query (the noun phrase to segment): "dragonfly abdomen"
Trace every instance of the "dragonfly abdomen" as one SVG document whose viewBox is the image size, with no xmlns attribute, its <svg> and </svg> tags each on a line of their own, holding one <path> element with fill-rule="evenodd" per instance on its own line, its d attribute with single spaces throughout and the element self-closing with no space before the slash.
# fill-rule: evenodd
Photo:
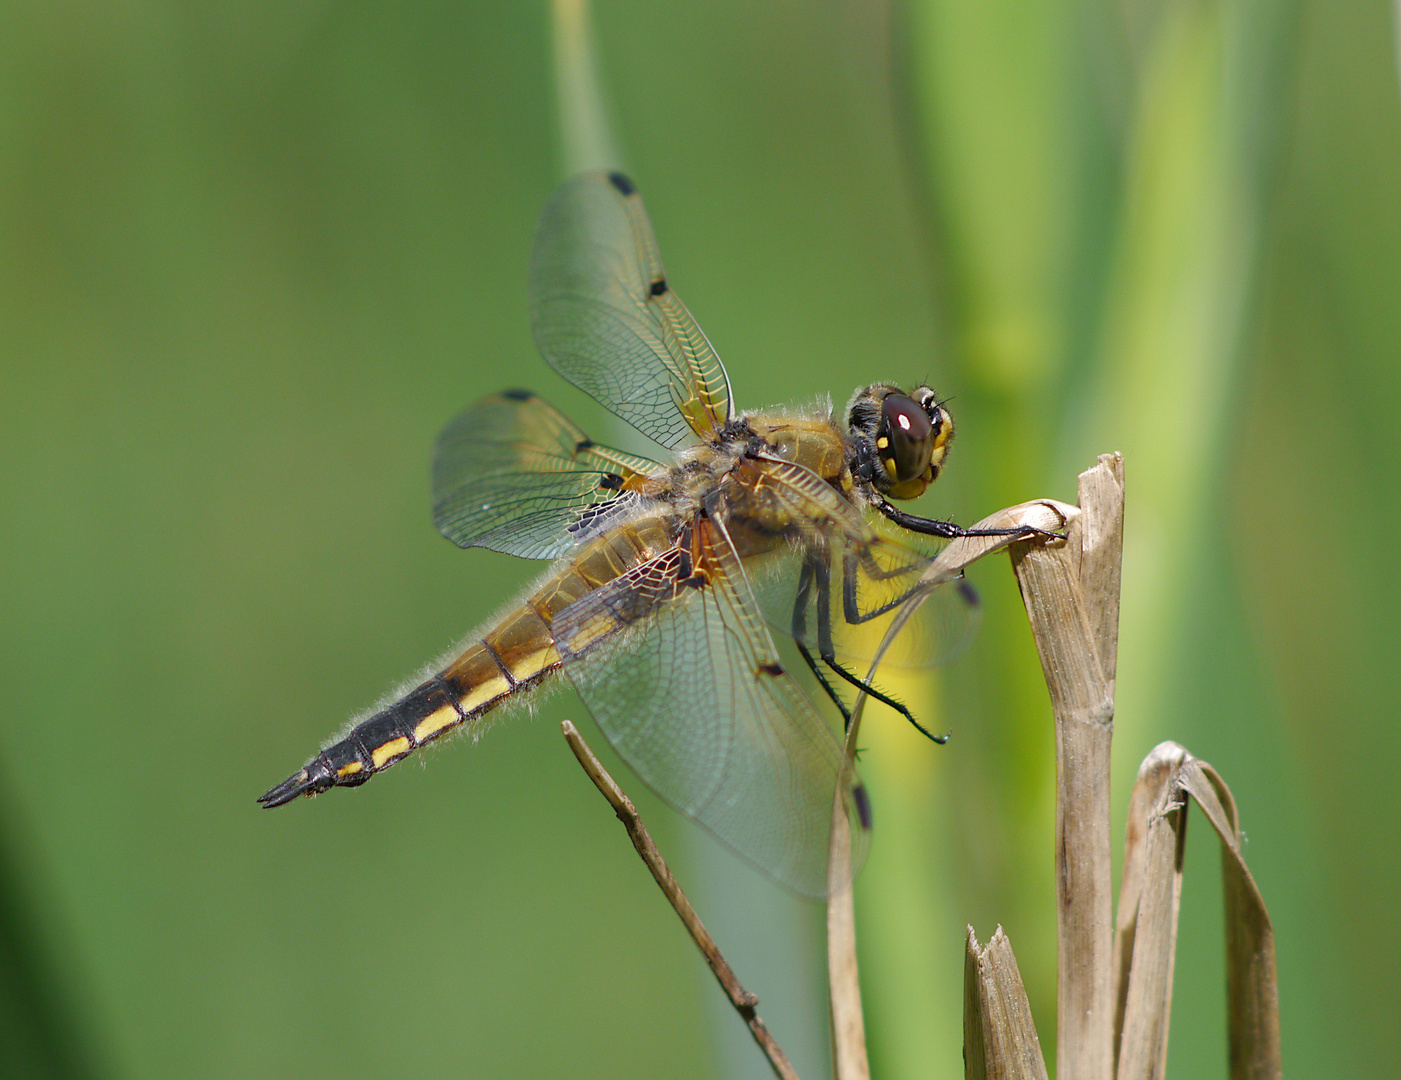
<svg viewBox="0 0 1401 1080">
<path fill-rule="evenodd" d="M 486 713 L 513 696 L 532 690 L 560 667 L 562 661 L 551 630 L 556 615 L 671 542 L 668 530 L 656 521 L 637 527 L 624 526 L 592 542 L 569 564 L 547 578 L 527 600 L 509 612 L 446 667 L 390 705 L 355 726 L 346 736 L 331 744 L 294 775 L 259 798 L 266 807 L 280 806 L 302 795 L 314 795 L 336 786 L 357 786 L 412 753 L 417 748 L 458 727 L 477 724 Z M 590 635 L 590 646 L 609 632 L 597 629 Z"/>
<path fill-rule="evenodd" d="M 542 632 L 545 624 L 528 607 L 511 615 L 494 632 L 471 644 L 454 662 L 382 710 L 356 725 L 346 736 L 329 746 L 289 779 L 268 792 L 260 800 L 266 807 L 279 806 L 302 795 L 314 795 L 335 786 L 358 786 L 427 743 L 463 725 L 473 725 L 511 696 L 533 689 L 560 664 L 546 631 L 543 635 L 543 648 L 518 658 L 514 668 L 498 653 L 501 631 L 533 617 Z"/>
</svg>

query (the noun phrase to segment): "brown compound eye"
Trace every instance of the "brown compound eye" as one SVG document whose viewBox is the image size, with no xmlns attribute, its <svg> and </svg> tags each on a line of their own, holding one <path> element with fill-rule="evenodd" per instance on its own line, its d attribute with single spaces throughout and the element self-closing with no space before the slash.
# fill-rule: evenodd
<svg viewBox="0 0 1401 1080">
<path fill-rule="evenodd" d="M 892 482 L 898 484 L 914 480 L 922 475 L 930 467 L 934 441 L 934 431 L 928 414 L 915 400 L 901 395 L 891 394 L 882 401 L 882 423 L 877 445 L 884 467 Z"/>
</svg>

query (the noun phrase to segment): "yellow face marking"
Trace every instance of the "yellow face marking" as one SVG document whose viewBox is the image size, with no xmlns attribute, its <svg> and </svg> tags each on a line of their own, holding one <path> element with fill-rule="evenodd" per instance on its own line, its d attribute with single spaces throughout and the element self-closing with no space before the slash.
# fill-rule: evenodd
<svg viewBox="0 0 1401 1080">
<path fill-rule="evenodd" d="M 939 409 L 936 420 L 939 429 L 933 444 L 937 448 L 944 448 L 954 434 L 954 428 L 952 420 L 946 410 Z"/>
<path fill-rule="evenodd" d="M 897 466 L 893 457 L 883 459 L 883 466 L 893 481 L 897 475 Z"/>
<path fill-rule="evenodd" d="M 414 731 L 414 739 L 420 743 L 432 737 L 461 720 L 457 711 L 453 705 L 449 704 L 440 708 L 419 722 Z"/>
<path fill-rule="evenodd" d="M 876 445 L 879 450 L 886 450 L 889 446 L 889 439 L 885 435 L 876 440 Z"/>
<path fill-rule="evenodd" d="M 381 745 L 372 752 L 372 759 L 373 767 L 377 769 L 383 766 L 388 761 L 410 750 L 410 743 L 408 738 L 401 736 Z"/>
<path fill-rule="evenodd" d="M 903 499 L 910 499 L 915 498 L 922 494 L 928 486 L 928 482 L 923 475 L 892 486 L 887 494 L 892 498 Z"/>
<path fill-rule="evenodd" d="M 362 763 L 358 761 L 354 761 L 339 768 L 337 772 L 337 777 L 340 778 L 360 772 L 363 767 Z"/>
<path fill-rule="evenodd" d="M 510 686 L 503 675 L 499 675 L 472 688 L 459 704 L 464 712 L 470 712 L 478 707 L 504 695 L 509 691 Z"/>
</svg>

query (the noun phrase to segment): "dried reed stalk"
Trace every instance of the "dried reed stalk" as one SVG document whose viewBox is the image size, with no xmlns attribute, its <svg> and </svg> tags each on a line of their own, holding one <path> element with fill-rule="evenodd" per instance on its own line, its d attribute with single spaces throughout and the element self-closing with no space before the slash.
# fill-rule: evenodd
<svg viewBox="0 0 1401 1080">
<path fill-rule="evenodd" d="M 1056 733 L 1057 775 L 1056 870 L 1058 913 L 1057 1076 L 1085 1080 L 1110 1080 L 1114 1071 L 1111 954 L 1113 943 L 1112 879 L 1110 855 L 1110 759 L 1116 666 L 1123 509 L 1123 459 L 1117 454 L 1100 456 L 1097 465 L 1079 477 L 1080 515 L 1067 523 L 1065 544 L 1018 543 L 1010 553 L 1051 697 Z"/>
<path fill-rule="evenodd" d="M 1164 1071 L 1186 831 L 1186 807 L 1171 782 L 1186 753 L 1174 743 L 1164 743 L 1143 761 L 1131 795 L 1114 951 L 1115 1049 L 1119 1076 L 1159 1077 Z"/>
<path fill-rule="evenodd" d="M 833 1066 L 836 1080 L 869 1080 L 869 1073 L 855 940 L 855 922 L 849 822 L 840 793 L 832 817 L 829 853 L 829 892 L 827 902 L 827 942 Z M 854 715 L 848 734 L 845 760 L 850 763 L 854 750 L 854 732 L 859 724 L 859 712 Z"/>
<path fill-rule="evenodd" d="M 965 956 L 964 1017 L 965 1077 L 969 1080 L 1046 1080 L 1047 1072 L 1027 997 L 1010 943 L 999 924 L 986 947 L 979 947 L 972 926 L 968 927 Z"/>
<path fill-rule="evenodd" d="M 1116 666 L 1123 509 L 1123 461 L 1118 455 L 1107 455 L 1080 477 L 1080 513 L 1067 516 L 1066 544 L 1018 543 L 1011 554 L 1052 700 L 1057 744 L 1058 1076 L 1084 1080 L 1158 1080 L 1165 1070 L 1188 802 L 1195 800 L 1222 841 L 1225 887 L 1230 1063 L 1232 1080 L 1278 1080 L 1281 1074 L 1273 929 L 1261 896 L 1242 859 L 1235 804 L 1221 776 L 1175 743 L 1163 743 L 1144 760 L 1131 800 L 1118 922 L 1110 923 L 1109 762 Z M 967 1024 L 967 1076 L 1025 1076 L 1026 1020 L 1018 1014 L 981 1009 L 977 1024 Z M 991 991 L 965 974 L 966 1016 Z"/>
<path fill-rule="evenodd" d="M 1119 1079 L 1162 1078 L 1165 1068 L 1188 795 L 1197 803 L 1221 840 L 1225 914 L 1229 1056 L 1232 1080 L 1274 1080 L 1282 1075 L 1279 1040 L 1277 986 L 1273 929 L 1262 898 L 1241 856 L 1237 811 L 1228 787 L 1211 766 L 1196 759 L 1177 743 L 1165 742 L 1156 747 L 1142 763 L 1131 799 L 1115 948 Z"/>
</svg>

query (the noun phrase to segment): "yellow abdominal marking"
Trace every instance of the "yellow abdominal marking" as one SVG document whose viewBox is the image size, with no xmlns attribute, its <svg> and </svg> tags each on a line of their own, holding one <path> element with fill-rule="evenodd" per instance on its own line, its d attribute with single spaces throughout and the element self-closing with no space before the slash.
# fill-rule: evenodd
<svg viewBox="0 0 1401 1080">
<path fill-rule="evenodd" d="M 523 682 L 531 678 L 550 665 L 559 661 L 558 653 L 551 647 L 546 647 L 526 656 L 515 664 L 511 670 L 512 676 L 519 682 Z"/>
<path fill-rule="evenodd" d="M 422 742 L 432 737 L 448 727 L 458 722 L 460 718 L 457 708 L 449 704 L 440 708 L 419 722 L 414 731 L 414 737 L 417 742 Z"/>
<path fill-rule="evenodd" d="M 504 695 L 509 691 L 510 687 L 504 676 L 499 675 L 471 689 L 461 702 L 461 707 L 464 712 L 469 712 L 486 703 Z"/>
<path fill-rule="evenodd" d="M 353 761 L 341 767 L 337 772 L 337 777 L 339 778 L 358 773 L 363 767 L 361 762 L 357 761 Z"/>
<path fill-rule="evenodd" d="M 377 769 L 383 766 L 387 761 L 404 753 L 410 749 L 410 744 L 408 738 L 402 736 L 389 741 L 372 751 L 372 759 L 373 767 Z"/>
<path fill-rule="evenodd" d="M 581 652 L 591 644 L 615 629 L 617 623 L 605 617 L 600 615 L 588 620 L 568 642 L 568 648 L 575 653 Z"/>
</svg>

